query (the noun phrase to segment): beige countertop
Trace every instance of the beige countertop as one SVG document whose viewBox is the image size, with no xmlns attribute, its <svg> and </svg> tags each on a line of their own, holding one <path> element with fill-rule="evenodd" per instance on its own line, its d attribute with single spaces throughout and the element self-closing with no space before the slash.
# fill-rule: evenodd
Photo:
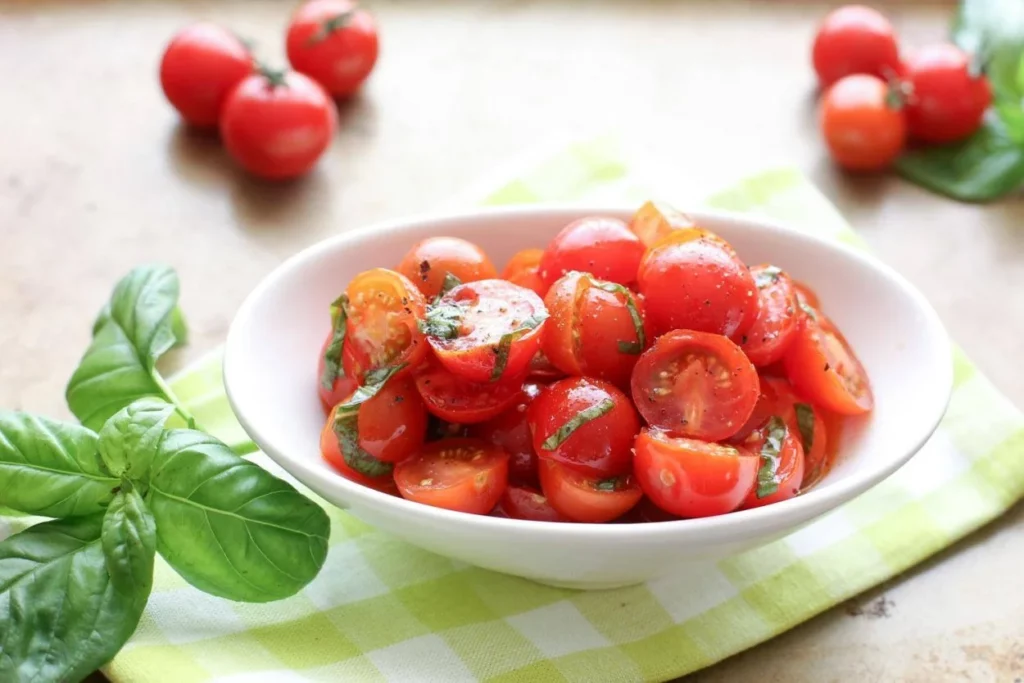
<svg viewBox="0 0 1024 683">
<path fill-rule="evenodd" d="M 814 23 L 829 3 L 771 1 L 614 2 L 442 1 L 373 2 L 382 26 L 382 60 L 362 98 L 341 108 L 341 131 L 315 174 L 283 187 L 258 184 L 235 171 L 216 142 L 184 132 L 160 92 L 155 72 L 163 46 L 177 27 L 195 18 L 215 19 L 258 41 L 264 55 L 278 59 L 290 2 L 0 1 L 0 64 L 5 65 L 0 117 L 0 406 L 64 415 L 63 386 L 85 345 L 93 316 L 118 276 L 141 262 L 164 261 L 179 269 L 193 341 L 179 362 L 218 345 L 244 295 L 275 264 L 304 245 L 354 226 L 437 207 L 525 147 L 587 128 L 620 127 L 668 160 L 693 192 L 768 163 L 789 162 L 805 170 L 884 258 L 925 292 L 959 343 L 1018 406 L 1024 407 L 1024 367 L 1020 356 L 1024 319 L 1024 204 L 1019 198 L 980 208 L 943 200 L 892 178 L 851 179 L 836 173 L 823 157 L 816 133 L 808 52 Z M 1002 520 L 891 584 L 694 677 L 699 681 L 1020 680 L 1024 677 L 1024 591 L 1020 590 L 1020 559 L 1024 554 L 1024 509 L 1020 505 Z M 883 3 L 911 43 L 940 38 L 952 9 L 952 3 Z"/>
</svg>

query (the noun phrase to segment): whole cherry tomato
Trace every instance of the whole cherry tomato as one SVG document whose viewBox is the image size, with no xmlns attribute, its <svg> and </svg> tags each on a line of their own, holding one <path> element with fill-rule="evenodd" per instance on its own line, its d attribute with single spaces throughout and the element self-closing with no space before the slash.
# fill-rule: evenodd
<svg viewBox="0 0 1024 683">
<path fill-rule="evenodd" d="M 590 273 L 597 278 L 627 285 L 636 280 L 637 267 L 644 253 L 644 246 L 637 235 L 621 220 L 605 217 L 586 217 L 572 222 L 560 231 L 546 248 L 541 261 L 539 271 L 546 284 L 550 285 L 567 273 L 573 271 L 582 271 Z"/>
<path fill-rule="evenodd" d="M 861 171 L 879 170 L 888 167 L 902 151 L 906 138 L 906 121 L 899 102 L 888 84 L 875 76 L 863 75 L 851 75 L 840 79 L 825 92 L 820 105 L 820 124 L 825 141 L 831 155 L 838 164 L 850 170 Z"/>
<path fill-rule="evenodd" d="M 378 32 L 373 16 L 349 0 L 311 0 L 298 7 L 287 30 L 286 46 L 287 56 L 293 68 L 315 80 L 334 97 L 346 97 L 352 95 L 371 73 L 378 57 Z"/>
<path fill-rule="evenodd" d="M 821 86 L 826 87 L 846 76 L 854 74 L 870 74 L 887 80 L 900 74 L 900 61 L 896 35 L 891 24 L 882 14 L 871 8 L 859 5 L 849 5 L 838 8 L 827 15 L 818 30 L 813 46 L 813 63 Z"/>
<path fill-rule="evenodd" d="M 906 108 L 907 127 L 911 137 L 927 143 L 948 143 L 968 137 L 980 126 L 985 112 L 992 100 L 992 92 L 988 79 L 982 74 L 972 72 L 970 57 L 954 44 L 940 43 L 913 51 L 905 61 L 905 79 L 910 88 Z"/>
<path fill-rule="evenodd" d="M 490 260 L 480 247 L 466 240 L 452 237 L 432 237 L 418 242 L 403 258 L 398 268 L 399 272 L 415 283 L 425 297 L 431 300 L 440 294 L 449 275 L 457 279 L 459 284 L 497 278 L 497 272 Z"/>
</svg>

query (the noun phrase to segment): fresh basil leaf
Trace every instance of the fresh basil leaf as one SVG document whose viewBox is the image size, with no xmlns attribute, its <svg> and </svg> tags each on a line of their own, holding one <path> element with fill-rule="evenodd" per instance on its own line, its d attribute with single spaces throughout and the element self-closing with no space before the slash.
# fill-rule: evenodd
<svg viewBox="0 0 1024 683">
<path fill-rule="evenodd" d="M 358 432 L 357 412 L 344 414 L 339 409 L 333 426 L 333 430 L 339 443 L 339 449 L 347 465 L 355 471 L 368 477 L 374 478 L 388 475 L 393 472 L 393 464 L 382 461 L 369 454 L 359 445 Z"/>
<path fill-rule="evenodd" d="M 787 434 L 787 426 L 781 418 L 773 416 L 766 426 L 766 437 L 759 453 L 762 463 L 757 475 L 756 497 L 760 499 L 774 494 L 778 489 L 779 483 L 777 479 L 777 473 L 781 458 L 782 444 Z"/>
<path fill-rule="evenodd" d="M 462 284 L 461 280 L 456 276 L 449 272 L 447 272 L 442 282 L 442 285 L 435 301 L 435 303 L 438 301 L 454 288 Z"/>
<path fill-rule="evenodd" d="M 462 324 L 463 311 L 460 306 L 453 304 L 437 304 L 429 308 L 424 319 L 418 323 L 422 333 L 429 337 L 442 340 L 451 340 L 457 338 Z"/>
<path fill-rule="evenodd" d="M 778 282 L 780 276 L 783 272 L 781 268 L 774 266 L 768 266 L 758 272 L 754 279 L 756 287 L 760 290 Z"/>
<path fill-rule="evenodd" d="M 578 429 L 587 423 L 609 413 L 615 407 L 615 403 L 612 399 L 606 398 L 600 402 L 581 411 L 571 419 L 564 424 L 552 435 L 543 442 L 541 447 L 545 450 L 551 451 L 557 448 L 563 443 Z"/>
<path fill-rule="evenodd" d="M 350 398 L 337 407 L 337 416 L 356 414 L 361 405 L 378 394 L 391 378 L 408 366 L 404 363 L 396 366 L 377 368 L 367 372 L 364 379 L 365 383 L 356 390 Z"/>
<path fill-rule="evenodd" d="M 99 513 L 112 499 L 119 480 L 108 471 L 97 450 L 97 437 L 92 431 L 75 424 L 59 422 L 43 417 L 21 412 L 0 412 L 0 504 L 20 512 L 51 517 L 70 517 Z"/>
<path fill-rule="evenodd" d="M 134 402 L 117 413 L 104 424 L 99 433 L 99 452 L 108 470 L 116 476 L 127 477 L 136 481 L 145 481 L 148 477 L 151 462 L 159 447 L 167 420 L 174 411 L 173 406 L 159 399 L 146 398 Z"/>
<path fill-rule="evenodd" d="M 805 453 L 809 453 L 813 447 L 814 443 L 815 419 L 815 413 L 813 408 L 810 404 L 804 403 L 795 403 L 794 407 L 796 414 L 798 428 L 800 432 L 803 449 Z"/>
<path fill-rule="evenodd" d="M 1010 138 L 1003 123 L 990 112 L 980 128 L 969 139 L 949 145 L 925 147 L 909 151 L 897 160 L 896 167 L 902 176 L 933 191 L 962 201 L 983 202 L 1000 197 L 1018 188 L 1024 180 L 1024 150 Z"/>
<path fill-rule="evenodd" d="M 337 379 L 344 376 L 342 358 L 343 346 L 347 329 L 348 305 L 348 297 L 343 294 L 331 304 L 330 311 L 332 326 L 331 340 L 324 352 L 324 367 L 321 384 L 325 390 L 332 390 Z"/>
<path fill-rule="evenodd" d="M 0 679 L 6 683 L 37 683 L 41 681 L 79 681 L 114 657 L 137 627 L 148 592 L 144 596 L 142 587 L 134 593 L 111 578 L 101 540 L 104 515 L 96 514 L 34 525 L 0 543 L 0 615 L 5 615 L 0 632 Z"/>
<path fill-rule="evenodd" d="M 326 556 L 330 525 L 325 511 L 290 485 L 255 464 L 236 456 L 226 445 L 211 436 L 191 430 L 169 430 L 165 435 L 151 473 L 146 502 L 157 524 L 157 549 L 175 570 L 192 585 L 208 593 L 237 601 L 266 602 L 292 596 L 317 576 Z"/>
<path fill-rule="evenodd" d="M 154 520 L 137 488 L 126 481 L 109 506 L 103 518 L 101 538 L 107 569 L 114 587 L 128 599 L 136 601 L 141 600 L 141 605 L 132 605 L 141 613 L 152 588 L 154 564 L 156 549 L 156 529 Z"/>
<path fill-rule="evenodd" d="M 595 490 L 606 492 L 613 492 L 619 489 L 619 488 L 622 483 L 622 477 L 612 477 L 597 481 L 594 486 Z"/>
<path fill-rule="evenodd" d="M 953 22 L 952 35 L 954 42 L 966 52 L 981 58 L 985 72 L 992 86 L 996 100 L 1016 101 L 1019 105 L 1021 96 L 1024 92 L 1018 78 L 1018 72 L 1021 56 L 1024 51 L 1024 4 L 1017 0 L 962 0 Z"/>
<path fill-rule="evenodd" d="M 179 289 L 178 279 L 173 269 L 165 266 L 145 266 L 134 269 L 116 285 L 106 309 L 98 318 L 94 338 L 67 386 L 66 397 L 70 409 L 86 427 L 97 430 L 113 415 L 137 399 L 145 397 L 163 397 L 176 406 L 176 400 L 155 368 L 156 360 L 178 342 L 174 321 Z M 188 415 L 179 408 L 186 420 Z"/>
<path fill-rule="evenodd" d="M 506 367 L 513 342 L 540 326 L 548 317 L 547 311 L 541 311 L 524 320 L 517 329 L 502 336 L 494 350 L 495 364 L 489 380 L 493 382 L 500 379 Z"/>
</svg>

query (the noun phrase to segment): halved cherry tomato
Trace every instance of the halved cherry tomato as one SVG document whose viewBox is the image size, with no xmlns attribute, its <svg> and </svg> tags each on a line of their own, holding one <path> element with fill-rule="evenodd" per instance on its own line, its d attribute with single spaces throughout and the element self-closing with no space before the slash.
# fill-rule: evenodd
<svg viewBox="0 0 1024 683">
<path fill-rule="evenodd" d="M 605 217 L 587 217 L 574 221 L 561 230 L 546 248 L 540 264 L 540 275 L 549 286 L 567 273 L 573 271 L 588 272 L 600 279 L 627 285 L 636 280 L 637 269 L 644 252 L 644 245 L 622 220 Z"/>
<path fill-rule="evenodd" d="M 427 411 L 412 379 L 406 376 L 391 378 L 375 396 L 359 406 L 357 421 L 359 444 L 365 451 L 381 461 L 395 463 L 409 456 L 423 445 L 427 427 Z"/>
<path fill-rule="evenodd" d="M 761 461 L 756 484 L 746 497 L 741 507 L 745 509 L 758 507 L 792 498 L 799 493 L 802 484 L 804 472 L 804 455 L 799 432 L 795 431 L 785 419 L 775 416 L 765 426 L 751 434 L 743 445 L 749 452 L 759 456 Z M 763 473 L 768 467 L 769 476 Z"/>
<path fill-rule="evenodd" d="M 696 229 L 696 225 L 690 217 L 668 205 L 660 202 L 648 201 L 633 216 L 629 225 L 630 229 L 637 235 L 646 247 L 650 247 L 673 231 L 682 230 Z"/>
<path fill-rule="evenodd" d="M 792 281 L 787 274 L 777 267 L 768 265 L 759 265 L 750 269 L 758 288 L 759 304 L 757 318 L 749 330 L 741 337 L 740 346 L 755 366 L 766 366 L 780 360 L 796 332 L 800 318 L 799 305 Z"/>
<path fill-rule="evenodd" d="M 320 436 L 320 446 L 322 458 L 344 477 L 349 480 L 376 490 L 393 495 L 398 495 L 398 491 L 388 465 L 380 461 L 366 460 L 367 465 L 378 467 L 384 474 L 372 477 L 363 474 L 350 467 L 343 456 L 338 436 L 334 429 L 335 413 L 333 409 L 327 419 Z"/>
<path fill-rule="evenodd" d="M 325 411 L 329 411 L 358 388 L 358 382 L 353 378 L 346 375 L 340 374 L 334 379 L 331 388 L 326 388 L 319 379 L 324 377 L 325 369 L 325 352 L 331 341 L 332 334 L 328 334 L 327 338 L 324 343 L 319 356 L 317 375 L 318 379 L 318 392 Z"/>
<path fill-rule="evenodd" d="M 452 372 L 470 381 L 487 382 L 522 375 L 540 346 L 541 335 L 547 316 L 543 301 L 532 291 L 502 280 L 492 279 L 459 285 L 448 292 L 428 311 L 424 327 L 429 342 L 440 362 Z"/>
<path fill-rule="evenodd" d="M 497 510 L 501 511 L 501 516 L 514 519 L 550 522 L 569 522 L 570 520 L 555 510 L 545 496 L 539 491 L 531 487 L 509 486 L 506 490 L 498 504 Z"/>
<path fill-rule="evenodd" d="M 548 287 L 544 280 L 539 273 L 539 266 L 544 253 L 542 249 L 533 248 L 519 251 L 512 257 L 502 273 L 501 278 L 531 290 L 538 294 L 538 296 L 545 297 Z"/>
<path fill-rule="evenodd" d="M 480 247 L 466 240 L 453 237 L 432 237 L 423 240 L 412 247 L 403 258 L 397 270 L 415 284 L 426 297 L 431 300 L 441 292 L 447 275 L 453 276 L 461 283 L 466 283 L 497 278 L 497 272 L 490 260 Z"/>
<path fill-rule="evenodd" d="M 540 382 L 548 382 L 564 378 L 567 374 L 555 367 L 541 349 L 535 355 L 531 360 L 528 367 L 528 376 L 531 378 Z"/>
<path fill-rule="evenodd" d="M 414 370 L 426 356 L 429 347 L 418 325 L 425 315 L 426 302 L 419 290 L 405 277 L 394 271 L 379 268 L 366 271 L 356 276 L 350 283 L 346 291 L 348 298 L 348 320 L 343 356 L 345 375 L 358 378 L 361 384 L 368 372 L 403 364 Z"/>
<path fill-rule="evenodd" d="M 640 434 L 635 444 L 634 472 L 642 490 L 658 507 L 670 513 L 684 517 L 704 517 L 727 513 L 737 509 L 755 485 L 760 462 L 758 457 L 741 448 L 694 439 L 671 436 L 659 430 L 645 428 Z"/>
<path fill-rule="evenodd" d="M 394 475 L 396 484 L 403 498 L 424 504 L 451 510 L 484 515 L 494 508 L 507 486 L 508 455 L 501 449 L 477 439 L 459 438 L 428 443 L 418 453 L 396 465 Z"/>
<path fill-rule="evenodd" d="M 680 230 L 672 232 L 647 251 L 640 264 L 637 277 L 640 290 L 644 296 L 648 319 L 657 335 L 679 329 L 697 330 L 737 338 L 749 330 L 757 315 L 758 307 L 757 288 L 749 271 L 730 246 L 717 236 L 703 231 Z"/>
<path fill-rule="evenodd" d="M 536 485 L 538 480 L 537 460 L 527 419 L 527 409 L 541 391 L 540 385 L 528 382 L 524 384 L 520 399 L 513 405 L 497 416 L 485 422 L 470 427 L 470 435 L 502 448 L 510 455 L 509 474 L 510 481 L 517 484 Z"/>
<path fill-rule="evenodd" d="M 293 15 L 287 31 L 286 42 L 287 57 L 293 68 L 317 81 L 334 97 L 347 97 L 355 92 L 372 71 L 378 55 L 378 38 L 376 25 L 372 16 L 349 0 L 312 0 L 300 6 Z"/>
<path fill-rule="evenodd" d="M 599 478 L 616 476 L 628 472 L 632 456 L 631 449 L 640 425 L 639 419 L 628 397 L 610 383 L 577 377 L 559 381 L 544 389 L 529 407 L 527 414 L 536 453 L 540 459 L 557 461 Z"/>
<path fill-rule="evenodd" d="M 759 382 L 756 370 L 739 347 L 723 336 L 680 329 L 662 336 L 641 357 L 633 371 L 631 386 L 633 399 L 637 408 L 649 425 L 688 437 L 710 441 L 725 439 L 738 431 L 749 418 L 758 400 Z"/>
<path fill-rule="evenodd" d="M 610 521 L 627 513 L 641 498 L 643 494 L 633 476 L 629 474 L 603 479 L 589 476 L 551 460 L 545 460 L 540 463 L 540 478 L 543 492 L 552 508 L 565 517 L 576 522 L 598 523 Z"/>
<path fill-rule="evenodd" d="M 572 272 L 559 279 L 550 289 L 544 301 L 550 315 L 542 339 L 542 349 L 549 360 L 564 373 L 572 375 L 583 375 L 609 381 L 619 386 L 626 386 L 634 365 L 652 336 L 650 330 L 645 326 L 644 309 L 639 297 L 622 285 L 597 279 L 586 273 Z"/>
<path fill-rule="evenodd" d="M 523 377 L 511 378 L 495 382 L 476 383 L 453 374 L 434 360 L 416 374 L 416 384 L 428 412 L 443 420 L 458 424 L 472 424 L 486 421 L 497 416 L 514 404 L 522 395 Z"/>
<path fill-rule="evenodd" d="M 806 402 L 796 402 L 794 406 L 794 422 L 789 425 L 799 434 L 804 456 L 804 465 L 801 491 L 819 482 L 827 472 L 831 464 L 829 445 L 831 439 L 838 436 L 838 432 L 833 435 L 828 428 L 827 423 L 840 420 L 836 415 L 831 421 L 826 412 Z"/>
<path fill-rule="evenodd" d="M 870 384 L 864 368 L 840 332 L 824 314 L 812 310 L 803 320 L 783 359 L 788 377 L 797 391 L 809 398 L 812 402 L 825 408 L 844 415 L 859 415 L 871 410 L 874 403 Z"/>
</svg>

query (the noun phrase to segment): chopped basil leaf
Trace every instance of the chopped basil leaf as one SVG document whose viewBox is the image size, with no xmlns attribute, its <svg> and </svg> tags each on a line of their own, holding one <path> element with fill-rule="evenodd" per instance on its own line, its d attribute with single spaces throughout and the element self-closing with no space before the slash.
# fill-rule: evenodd
<svg viewBox="0 0 1024 683">
<path fill-rule="evenodd" d="M 617 283 L 595 280 L 592 284 L 597 288 L 610 293 L 622 295 L 633 325 L 637 340 L 633 342 L 618 341 L 619 352 L 634 355 L 639 355 L 646 345 L 646 336 L 642 318 L 637 307 L 633 293 L 626 287 Z"/>
<path fill-rule="evenodd" d="M 801 435 L 802 445 L 805 453 L 809 453 L 813 447 L 814 441 L 815 414 L 812 406 L 806 403 L 795 403 L 794 406 L 796 414 L 798 427 Z"/>
<path fill-rule="evenodd" d="M 523 321 L 519 328 L 503 335 L 494 349 L 495 359 L 495 365 L 490 378 L 492 382 L 501 378 L 507 364 L 510 351 L 513 342 L 539 326 L 547 319 L 548 314 L 545 310 Z"/>
<path fill-rule="evenodd" d="M 762 460 L 762 465 L 758 472 L 756 495 L 758 499 L 764 498 L 773 494 L 778 490 L 778 482 L 776 476 L 780 461 L 781 448 L 787 432 L 786 423 L 780 418 L 774 415 L 769 421 L 766 427 L 767 435 L 760 451 L 760 456 Z"/>
<path fill-rule="evenodd" d="M 338 406 L 337 413 L 338 417 L 353 415 L 358 412 L 359 406 L 378 394 L 390 378 L 405 368 L 408 364 L 401 364 L 396 366 L 377 368 L 366 373 L 363 386 L 359 387 L 353 395 L 346 401 Z"/>
<path fill-rule="evenodd" d="M 450 304 L 439 304 L 429 307 L 424 320 L 420 321 L 419 326 L 422 333 L 435 339 L 448 340 L 455 339 L 458 335 L 462 324 L 463 310 L 458 305 Z"/>
<path fill-rule="evenodd" d="M 348 300 L 347 296 L 343 294 L 331 304 L 330 311 L 332 326 L 331 340 L 324 352 L 324 369 L 321 379 L 321 384 L 325 390 L 332 390 L 338 377 L 344 376 L 342 361 L 343 346 L 347 328 Z"/>
<path fill-rule="evenodd" d="M 355 471 L 366 476 L 374 478 L 391 474 L 393 470 L 393 465 L 375 458 L 360 447 L 358 441 L 357 412 L 343 414 L 340 410 L 334 422 L 333 430 L 338 440 L 339 449 L 346 464 Z"/>
<path fill-rule="evenodd" d="M 755 284 L 758 289 L 763 289 L 778 282 L 779 276 L 783 273 L 782 269 L 776 266 L 769 266 L 758 272 L 755 278 Z"/>
<path fill-rule="evenodd" d="M 559 428 L 556 432 L 543 442 L 541 447 L 545 450 L 551 451 L 557 448 L 567 440 L 574 432 L 585 424 L 609 413 L 615 406 L 615 402 L 609 398 L 605 398 L 601 402 L 583 410 Z"/>
<path fill-rule="evenodd" d="M 597 481 L 594 487 L 596 490 L 603 491 L 612 492 L 618 489 L 620 482 L 620 477 L 612 477 Z"/>
<path fill-rule="evenodd" d="M 448 271 L 445 276 L 440 290 L 434 303 L 436 304 L 444 296 L 454 288 L 462 284 L 460 279 Z"/>
</svg>

